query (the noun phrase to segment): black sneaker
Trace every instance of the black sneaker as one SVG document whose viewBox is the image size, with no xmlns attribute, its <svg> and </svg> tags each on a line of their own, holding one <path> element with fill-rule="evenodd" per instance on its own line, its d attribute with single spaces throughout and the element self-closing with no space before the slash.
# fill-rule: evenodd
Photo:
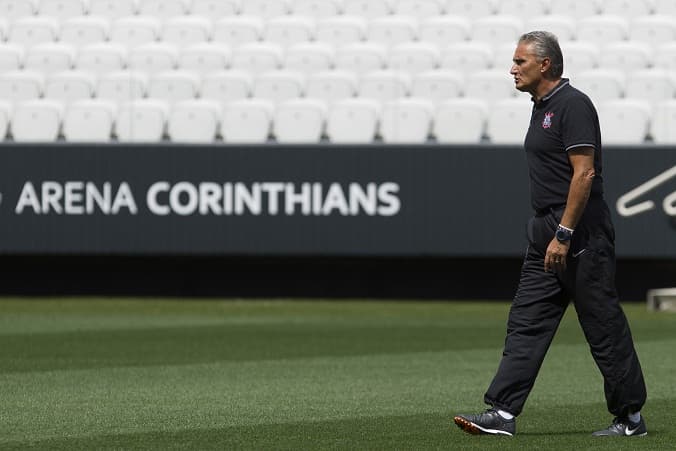
<svg viewBox="0 0 676 451">
<path fill-rule="evenodd" d="M 616 417 L 608 428 L 594 432 L 592 435 L 597 437 L 602 436 L 647 436 L 647 429 L 642 415 L 638 423 L 633 423 L 626 418 L 622 418 Z"/>
<path fill-rule="evenodd" d="M 454 421 L 456 425 L 466 432 L 474 435 L 485 434 L 513 436 L 515 433 L 515 418 L 508 420 L 504 419 L 495 409 L 491 408 L 482 413 L 475 415 L 459 415 L 454 417 Z"/>
</svg>

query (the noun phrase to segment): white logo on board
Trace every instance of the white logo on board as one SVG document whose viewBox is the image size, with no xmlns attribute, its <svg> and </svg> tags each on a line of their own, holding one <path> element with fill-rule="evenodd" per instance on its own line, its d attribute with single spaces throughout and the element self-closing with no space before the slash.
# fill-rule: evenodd
<svg viewBox="0 0 676 451">
<path fill-rule="evenodd" d="M 624 217 L 632 217 L 650 211 L 656 207 L 655 202 L 651 200 L 647 200 L 633 205 L 629 205 L 635 200 L 671 180 L 676 177 L 676 164 L 674 166 L 623 195 L 618 198 L 616 206 L 619 214 Z M 665 213 L 669 216 L 676 217 L 676 190 L 665 197 L 662 203 L 662 207 Z"/>
</svg>

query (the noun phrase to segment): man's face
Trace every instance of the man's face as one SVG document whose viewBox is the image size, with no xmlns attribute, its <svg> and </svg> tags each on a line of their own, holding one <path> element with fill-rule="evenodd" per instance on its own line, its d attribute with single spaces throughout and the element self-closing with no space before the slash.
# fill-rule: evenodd
<svg viewBox="0 0 676 451">
<path fill-rule="evenodd" d="M 511 68 L 510 73 L 514 78 L 516 89 L 526 92 L 534 93 L 536 89 L 543 77 L 543 62 L 538 60 L 532 48 L 534 44 L 530 43 L 520 42 L 516 48 L 513 59 L 513 64 Z"/>
</svg>

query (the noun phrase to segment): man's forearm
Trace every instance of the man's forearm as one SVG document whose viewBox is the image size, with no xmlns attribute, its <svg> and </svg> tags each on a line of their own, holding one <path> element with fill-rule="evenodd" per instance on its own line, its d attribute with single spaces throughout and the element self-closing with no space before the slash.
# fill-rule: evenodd
<svg viewBox="0 0 676 451">
<path fill-rule="evenodd" d="M 583 213 L 590 195 L 594 174 L 593 169 L 573 174 L 568 195 L 566 207 L 561 220 L 561 225 L 573 229 L 576 227 Z"/>
</svg>

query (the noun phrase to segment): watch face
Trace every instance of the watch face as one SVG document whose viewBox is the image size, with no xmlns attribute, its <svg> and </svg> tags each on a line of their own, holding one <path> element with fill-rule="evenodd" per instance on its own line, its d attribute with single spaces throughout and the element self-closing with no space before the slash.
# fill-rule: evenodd
<svg viewBox="0 0 676 451">
<path fill-rule="evenodd" d="M 571 238 L 571 234 L 568 232 L 562 229 L 557 229 L 555 236 L 558 241 L 563 241 L 561 242 L 569 241 Z"/>
</svg>

